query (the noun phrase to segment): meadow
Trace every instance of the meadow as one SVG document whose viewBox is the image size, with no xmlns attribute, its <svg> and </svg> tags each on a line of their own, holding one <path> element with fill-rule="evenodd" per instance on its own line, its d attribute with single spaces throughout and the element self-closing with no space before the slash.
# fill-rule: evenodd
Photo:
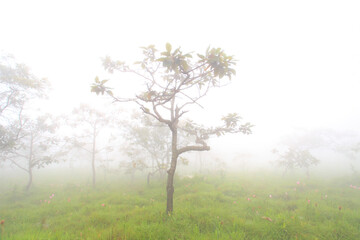
<svg viewBox="0 0 360 240">
<path fill-rule="evenodd" d="M 14 182 L 2 183 L 0 200 L 1 240 L 50 239 L 88 240 L 93 239 L 124 240 L 137 239 L 264 239 L 360 239 L 360 195 L 359 178 L 351 177 L 335 178 L 307 177 L 294 175 L 282 177 L 275 174 L 261 172 L 218 175 L 196 175 L 190 179 L 177 177 L 175 183 L 174 212 L 168 216 L 165 212 L 166 200 L 164 181 L 156 180 L 147 185 L 145 177 L 137 180 L 114 176 L 99 180 L 96 189 L 92 188 L 89 182 L 83 179 L 76 181 L 74 176 L 69 180 L 65 175 L 53 174 L 49 177 L 41 176 L 37 178 L 33 188 L 29 192 L 25 192 L 21 184 Z"/>
</svg>

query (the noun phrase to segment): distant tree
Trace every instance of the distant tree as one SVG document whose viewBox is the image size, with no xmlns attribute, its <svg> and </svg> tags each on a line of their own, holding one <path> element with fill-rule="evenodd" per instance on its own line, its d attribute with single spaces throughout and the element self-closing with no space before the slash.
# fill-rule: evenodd
<svg viewBox="0 0 360 240">
<path fill-rule="evenodd" d="M 43 93 L 43 91 L 48 84 L 45 79 L 40 79 L 31 74 L 27 66 L 17 63 L 12 56 L 0 56 L 0 161 L 2 156 L 7 150 L 11 150 L 15 145 L 20 133 L 22 127 L 21 118 L 25 103 L 30 99 L 40 97 Z"/>
<path fill-rule="evenodd" d="M 79 107 L 74 109 L 72 114 L 69 120 L 70 125 L 77 128 L 72 132 L 72 136 L 68 138 L 69 143 L 71 143 L 71 147 L 74 147 L 83 150 L 91 155 L 92 179 L 92 184 L 95 189 L 96 182 L 96 163 L 98 156 L 99 152 L 105 151 L 109 152 L 113 150 L 112 142 L 114 136 L 109 133 L 110 125 L 112 118 L 108 115 L 85 104 L 83 104 Z M 100 139 L 100 132 L 104 133 L 108 130 L 108 135 Z"/>
<path fill-rule="evenodd" d="M 133 113 L 130 121 L 124 121 L 121 123 L 123 131 L 123 136 L 125 140 L 124 144 L 122 146 L 123 151 L 131 160 L 131 162 L 126 163 L 122 166 L 127 168 L 128 173 L 132 173 L 137 170 L 143 171 L 147 169 L 148 173 L 147 182 L 150 183 L 150 177 L 158 173 L 159 173 L 160 177 L 163 177 L 170 165 L 171 155 L 171 133 L 166 125 L 160 123 L 150 116 L 137 113 Z M 184 132 L 179 130 L 178 137 L 179 137 L 178 141 L 182 144 L 188 144 L 192 139 Z M 181 163 L 186 165 L 187 159 L 181 157 Z"/>
<path fill-rule="evenodd" d="M 278 156 L 278 160 L 276 160 L 276 164 L 280 167 L 284 167 L 284 174 L 289 170 L 295 169 L 298 168 L 304 168 L 306 171 L 307 176 L 309 176 L 309 170 L 311 166 L 313 166 L 317 165 L 320 161 L 316 158 L 307 150 L 288 148 L 284 153 L 280 153 L 278 150 L 274 149 L 272 152 Z"/>
<path fill-rule="evenodd" d="M 132 98 L 123 98 L 115 96 L 109 87 L 106 86 L 107 79 L 101 81 L 97 77 L 90 91 L 100 94 L 106 93 L 118 102 L 135 102 L 146 115 L 151 116 L 159 122 L 164 124 L 170 129 L 171 135 L 171 159 L 170 166 L 167 172 L 168 174 L 166 192 L 167 190 L 167 203 L 166 211 L 170 214 L 173 210 L 174 177 L 179 157 L 183 154 L 190 151 L 209 151 L 210 149 L 206 142 L 210 136 L 215 135 L 220 136 L 226 133 L 239 133 L 250 134 L 252 125 L 249 123 L 239 125 L 240 117 L 236 114 L 229 114 L 223 118 L 224 124 L 217 127 L 207 127 L 197 124 L 192 121 L 183 121 L 182 126 L 179 126 L 180 121 L 190 109 L 191 105 L 201 106 L 199 102 L 203 97 L 205 97 L 210 89 L 224 86 L 224 81 L 230 80 L 236 71 L 232 68 L 235 64 L 233 57 L 226 55 L 222 49 L 218 48 L 207 49 L 204 55 L 198 54 L 194 56 L 190 53 L 184 54 L 180 48 L 173 49 L 171 45 L 167 42 L 165 51 L 160 52 L 152 45 L 142 48 L 144 57 L 141 61 L 135 63 L 139 68 L 137 69 L 125 64 L 124 62 L 111 60 L 110 57 L 106 57 L 103 62 L 105 69 L 112 73 L 114 70 L 122 72 L 132 73 L 144 80 L 144 89 Z M 188 145 L 180 146 L 178 139 L 179 128 L 194 136 L 195 142 L 193 145 Z"/>
<path fill-rule="evenodd" d="M 359 176 L 359 172 L 356 166 L 357 165 L 359 164 L 360 154 L 360 142 L 356 142 L 358 143 L 349 144 L 346 148 L 344 147 L 339 147 L 338 150 L 340 152 L 345 155 L 345 156 L 351 160 L 350 164 L 350 168 L 354 176 Z"/>
<path fill-rule="evenodd" d="M 29 190 L 32 184 L 33 178 L 33 168 L 42 168 L 45 166 L 58 161 L 63 154 L 63 149 L 58 145 L 63 142 L 54 134 L 57 127 L 56 120 L 48 114 L 45 114 L 33 119 L 22 114 L 20 119 L 21 127 L 18 135 L 18 139 L 14 142 L 14 147 L 8 150 L 4 156 L 11 164 L 28 173 L 29 177 L 28 183 L 25 190 Z"/>
<path fill-rule="evenodd" d="M 356 168 L 357 163 L 356 161 L 359 157 L 360 150 L 358 142 L 359 142 L 359 135 L 354 132 L 345 132 L 337 131 L 330 129 L 323 129 L 319 129 L 305 130 L 303 129 L 287 136 L 283 139 L 282 144 L 290 148 L 307 150 L 313 152 L 317 151 L 321 151 L 322 155 L 327 154 L 330 156 L 336 156 L 339 154 L 343 155 L 338 157 L 340 161 L 339 164 L 342 167 L 347 163 L 344 158 L 349 161 L 350 168 L 354 175 L 358 175 L 358 172 Z"/>
<path fill-rule="evenodd" d="M 122 146 L 122 150 L 131 160 L 131 162 L 123 163 L 123 167 L 126 167 L 128 173 L 132 173 L 137 170 L 148 170 L 148 184 L 150 181 L 150 177 L 157 173 L 161 176 L 165 173 L 168 166 L 169 166 L 171 154 L 171 138 L 170 131 L 164 126 L 155 121 L 148 116 L 142 116 L 136 113 L 133 113 L 130 121 L 123 121 L 121 125 L 123 130 L 124 143 Z"/>
</svg>

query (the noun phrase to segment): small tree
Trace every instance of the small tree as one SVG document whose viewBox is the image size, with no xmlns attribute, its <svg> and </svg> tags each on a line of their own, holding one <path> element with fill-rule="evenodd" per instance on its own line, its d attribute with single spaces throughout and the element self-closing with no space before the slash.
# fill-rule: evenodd
<svg viewBox="0 0 360 240">
<path fill-rule="evenodd" d="M 69 140 L 73 147 L 81 149 L 85 151 L 91 155 L 92 181 L 93 188 L 95 188 L 96 182 L 96 164 L 97 156 L 100 152 L 105 150 L 110 152 L 113 148 L 109 142 L 105 143 L 99 141 L 100 132 L 105 132 L 105 130 L 109 125 L 111 118 L 102 112 L 95 109 L 87 105 L 83 104 L 81 106 L 73 110 L 72 118 L 69 119 L 71 125 L 77 128 L 72 132 L 73 136 L 70 137 Z M 105 137 L 110 142 L 110 134 Z"/>
<path fill-rule="evenodd" d="M 125 141 L 122 147 L 123 150 L 131 160 L 131 162 L 124 165 L 127 169 L 131 173 L 137 170 L 148 170 L 147 182 L 150 183 L 150 177 L 159 172 L 160 177 L 165 176 L 166 171 L 170 165 L 171 155 L 171 133 L 166 125 L 160 123 L 150 116 L 137 113 L 133 113 L 130 121 L 124 121 L 121 123 L 123 131 L 123 136 Z M 179 142 L 183 145 L 188 143 L 192 140 L 184 131 L 179 131 Z M 186 163 L 184 158 L 181 163 Z"/>
<path fill-rule="evenodd" d="M 148 169 L 148 184 L 150 181 L 150 177 L 159 172 L 160 176 L 162 176 L 170 162 L 171 153 L 170 148 L 171 148 L 169 139 L 171 138 L 170 132 L 167 127 L 154 121 L 151 116 L 142 116 L 136 113 L 133 113 L 130 121 L 122 121 L 123 136 L 125 141 L 121 148 L 132 161 L 131 164 L 127 164 L 126 166 L 128 170 L 143 169 Z"/>
<path fill-rule="evenodd" d="M 3 155 L 7 150 L 11 150 L 15 145 L 20 133 L 22 126 L 21 118 L 25 103 L 30 99 L 41 96 L 42 95 L 42 91 L 47 84 L 46 79 L 39 79 L 29 72 L 29 68 L 23 64 L 18 64 L 12 56 L 0 56 L 0 151 Z"/>
<path fill-rule="evenodd" d="M 218 48 L 207 49 L 204 55 L 198 54 L 185 53 L 179 48 L 173 50 L 172 46 L 167 42 L 165 51 L 160 52 L 152 45 L 143 48 L 144 59 L 134 64 L 140 67 L 138 68 L 130 66 L 120 61 L 113 61 L 110 57 L 106 57 L 103 62 L 104 68 L 111 73 L 116 70 L 122 72 L 132 73 L 138 76 L 144 80 L 144 89 L 132 98 L 123 98 L 115 96 L 109 87 L 105 85 L 107 80 L 100 81 L 97 77 L 91 88 L 92 92 L 110 95 L 117 102 L 135 102 L 145 114 L 151 116 L 159 122 L 166 125 L 170 129 L 171 135 L 171 159 L 170 166 L 167 172 L 168 174 L 166 190 L 167 192 L 167 205 L 166 210 L 170 214 L 173 210 L 174 177 L 179 156 L 190 151 L 209 151 L 210 149 L 206 142 L 211 135 L 215 135 L 220 136 L 226 133 L 239 133 L 250 134 L 252 125 L 248 123 L 240 125 L 239 123 L 241 118 L 236 114 L 230 114 L 223 118 L 224 124 L 217 127 L 205 127 L 190 121 L 183 121 L 183 124 L 179 125 L 180 120 L 188 113 L 191 105 L 201 106 L 199 102 L 202 98 L 206 96 L 210 89 L 220 87 L 235 74 L 235 70 L 232 68 L 235 64 L 233 57 L 226 55 L 222 49 Z M 180 146 L 178 140 L 178 133 L 180 128 L 193 136 L 195 141 L 193 145 L 188 145 Z"/>
<path fill-rule="evenodd" d="M 29 190 L 32 184 L 33 178 L 33 168 L 41 168 L 54 162 L 57 162 L 63 154 L 62 148 L 58 145 L 62 142 L 55 136 L 55 131 L 57 127 L 56 120 L 47 114 L 33 119 L 22 115 L 20 121 L 22 126 L 19 132 L 19 136 L 12 149 L 7 151 L 5 157 L 11 164 L 28 173 L 29 177 L 28 183 L 25 190 Z"/>
<path fill-rule="evenodd" d="M 292 148 L 288 148 L 288 150 L 282 154 L 274 148 L 273 153 L 278 155 L 278 159 L 276 162 L 277 165 L 284 168 L 284 174 L 289 170 L 295 169 L 298 168 L 302 168 L 306 169 L 306 173 L 309 178 L 309 168 L 312 166 L 317 165 L 320 161 L 316 158 L 307 150 L 296 149 Z"/>
</svg>

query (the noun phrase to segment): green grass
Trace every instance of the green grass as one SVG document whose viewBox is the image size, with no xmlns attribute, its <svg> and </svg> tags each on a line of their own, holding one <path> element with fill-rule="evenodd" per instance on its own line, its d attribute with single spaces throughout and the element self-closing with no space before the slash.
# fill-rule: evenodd
<svg viewBox="0 0 360 240">
<path fill-rule="evenodd" d="M 0 219 L 6 220 L 2 227 L 1 239 L 72 239 L 167 239 L 320 239 L 360 239 L 360 190 L 350 189 L 349 184 L 358 184 L 350 179 L 337 179 L 330 180 L 307 178 L 297 179 L 293 177 L 283 178 L 268 174 L 256 173 L 243 176 L 227 176 L 223 179 L 217 176 L 197 176 L 192 179 L 176 179 L 174 206 L 174 213 L 169 216 L 165 214 L 166 197 L 164 183 L 154 181 L 150 186 L 145 185 L 145 180 L 136 182 L 118 178 L 108 182 L 100 181 L 95 191 L 85 183 L 66 183 L 60 175 L 57 181 L 55 175 L 50 182 L 40 184 L 45 180 L 40 178 L 32 190 L 27 193 L 15 185 L 11 185 L 0 193 Z M 50 200 L 49 196 L 54 193 L 54 197 Z M 300 179 L 300 184 L 295 183 Z"/>
</svg>

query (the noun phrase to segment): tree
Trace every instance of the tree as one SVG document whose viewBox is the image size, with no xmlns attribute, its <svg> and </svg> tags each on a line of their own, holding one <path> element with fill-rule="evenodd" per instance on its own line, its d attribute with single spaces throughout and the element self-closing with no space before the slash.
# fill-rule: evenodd
<svg viewBox="0 0 360 240">
<path fill-rule="evenodd" d="M 305 168 L 307 176 L 309 177 L 309 168 L 312 166 L 317 165 L 320 161 L 316 158 L 307 150 L 298 149 L 292 148 L 288 148 L 287 151 L 282 154 L 277 150 L 275 149 L 274 148 L 273 153 L 278 155 L 278 159 L 276 162 L 277 165 L 284 168 L 285 169 L 284 174 L 289 170 L 291 170 L 297 168 Z"/>
<path fill-rule="evenodd" d="M 147 182 L 150 183 L 150 177 L 155 175 L 158 172 L 161 178 L 165 175 L 166 171 L 170 165 L 171 153 L 171 133 L 168 127 L 160 123 L 150 116 L 148 115 L 142 115 L 134 112 L 131 117 L 131 121 L 122 121 L 121 124 L 123 131 L 123 136 L 125 140 L 124 144 L 122 145 L 122 149 L 131 160 L 129 163 L 125 163 L 124 167 L 126 167 L 128 173 L 132 173 L 137 170 L 148 170 Z M 178 137 L 181 144 L 188 144 L 191 140 L 183 131 L 179 131 Z M 186 159 L 182 158 L 181 163 L 186 163 Z"/>
<path fill-rule="evenodd" d="M 174 175 L 176 170 L 178 159 L 182 154 L 191 151 L 209 151 L 210 149 L 206 142 L 210 136 L 215 135 L 220 136 L 226 133 L 238 133 L 251 134 L 251 123 L 239 124 L 241 118 L 235 113 L 223 117 L 223 125 L 216 127 L 207 127 L 197 124 L 192 121 L 182 121 L 180 126 L 180 121 L 189 111 L 191 105 L 201 106 L 199 101 L 206 96 L 210 89 L 224 86 L 224 82 L 230 80 L 233 75 L 235 75 L 235 70 L 232 68 L 235 64 L 233 57 L 226 55 L 222 49 L 218 48 L 207 49 L 204 55 L 199 54 L 185 53 L 179 48 L 173 50 L 171 45 L 167 42 L 165 51 L 160 52 L 152 45 L 142 48 L 144 57 L 142 61 L 137 62 L 132 67 L 121 61 L 113 61 L 110 57 L 106 57 L 103 61 L 103 65 L 108 72 L 112 73 L 118 71 L 128 73 L 132 73 L 141 78 L 144 82 L 144 89 L 133 97 L 129 98 L 124 98 L 115 96 L 112 91 L 106 84 L 107 80 L 100 81 L 98 77 L 95 78 L 95 82 L 91 87 L 91 91 L 100 94 L 106 93 L 118 102 L 134 102 L 139 106 L 143 113 L 152 117 L 169 128 L 171 133 L 171 160 L 168 172 L 166 191 L 167 191 L 167 205 L 166 209 L 167 213 L 173 212 Z M 180 129 L 186 132 L 194 138 L 194 144 L 181 146 L 178 141 L 178 133 Z"/>
<path fill-rule="evenodd" d="M 11 164 L 28 173 L 29 177 L 28 183 L 25 190 L 29 190 L 32 184 L 33 176 L 33 168 L 41 168 L 59 160 L 59 157 L 63 155 L 63 151 L 59 150 L 62 147 L 59 147 L 60 141 L 55 135 L 55 131 L 57 127 L 56 120 L 46 113 L 34 119 L 21 115 L 20 121 L 21 123 L 21 127 L 18 136 L 18 138 L 14 144 L 14 147 L 10 149 L 6 152 L 5 157 Z"/>
<path fill-rule="evenodd" d="M 91 155 L 92 178 L 92 182 L 93 188 L 95 188 L 96 182 L 96 161 L 99 153 L 105 150 L 110 151 L 114 148 L 108 143 L 106 143 L 105 146 L 99 147 L 104 142 L 99 142 L 100 132 L 105 132 L 106 127 L 109 127 L 111 117 L 87 105 L 83 104 L 79 107 L 74 109 L 72 117 L 70 120 L 72 126 L 76 127 L 76 131 L 72 132 L 73 136 L 71 136 L 68 140 L 72 143 L 75 148 L 79 148 L 85 151 Z M 110 133 L 106 137 L 108 141 L 112 141 Z"/>
<path fill-rule="evenodd" d="M 132 173 L 136 170 L 148 170 L 148 184 L 150 181 L 150 177 L 159 172 L 160 176 L 163 176 L 170 162 L 170 157 L 171 153 L 170 148 L 170 132 L 166 126 L 160 124 L 150 116 L 142 116 L 137 113 L 133 113 L 130 121 L 123 121 L 121 124 L 123 131 L 124 143 L 122 147 L 123 152 L 131 159 L 131 162 L 125 163 L 124 167 L 127 169 L 127 172 Z"/>
<path fill-rule="evenodd" d="M 22 127 L 21 120 L 21 116 L 24 108 L 24 104 L 30 99 L 44 95 L 43 94 L 43 90 L 47 85 L 47 81 L 44 79 L 40 79 L 31 74 L 28 67 L 23 64 L 20 64 L 15 61 L 14 57 L 10 56 L 0 56 L 0 151 L 3 155 L 5 151 L 10 150 L 15 146 L 16 141 L 18 138 Z"/>
</svg>

